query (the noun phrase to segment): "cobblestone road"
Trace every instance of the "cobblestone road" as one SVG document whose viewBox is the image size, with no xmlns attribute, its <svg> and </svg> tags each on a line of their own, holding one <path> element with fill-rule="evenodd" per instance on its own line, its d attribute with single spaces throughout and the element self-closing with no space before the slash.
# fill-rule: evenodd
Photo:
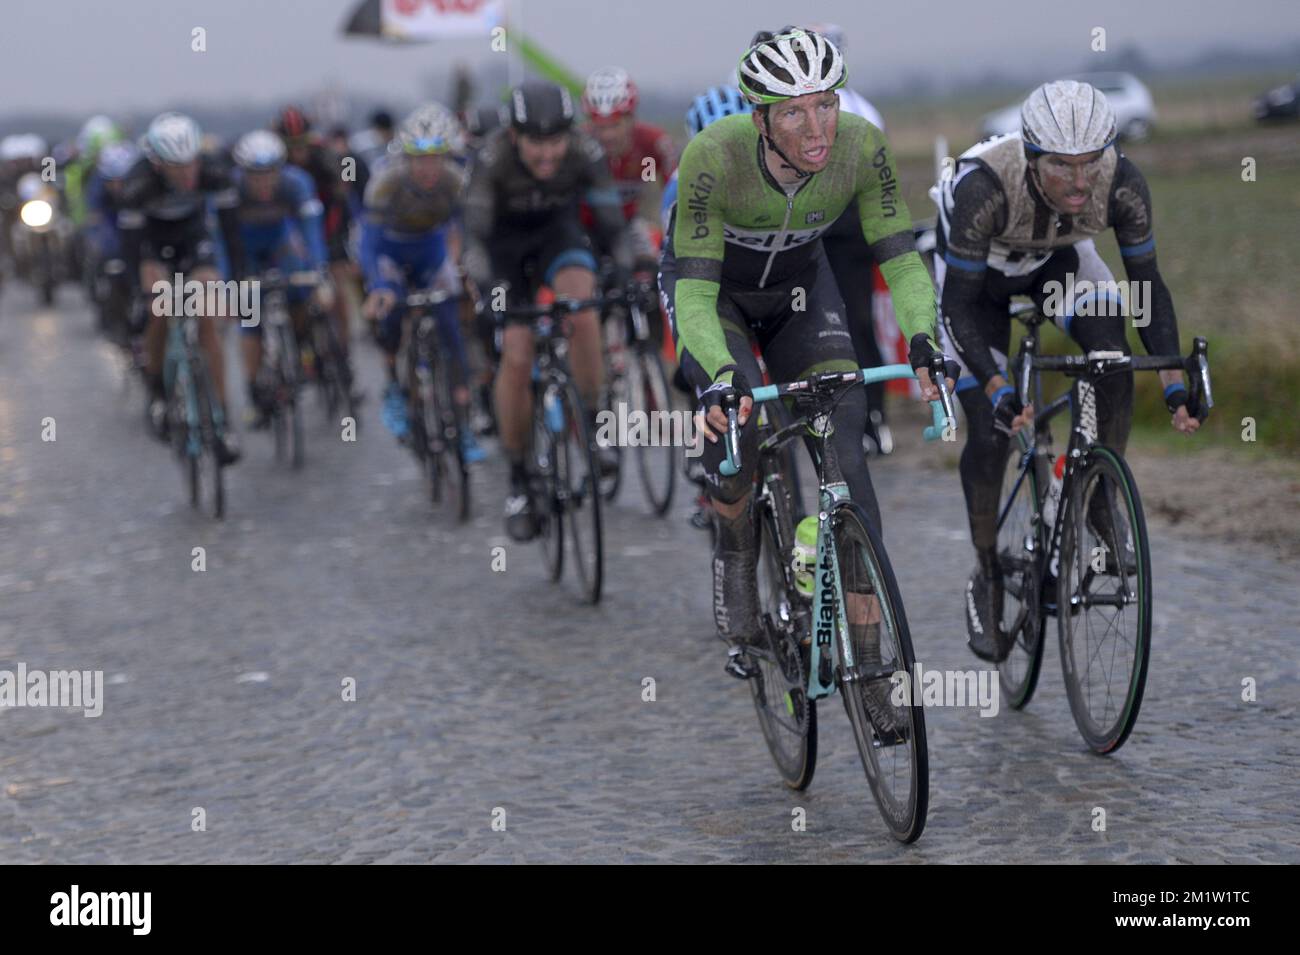
<svg viewBox="0 0 1300 955">
<path fill-rule="evenodd" d="M 1156 611 L 1150 680 L 1136 733 L 1115 758 L 1090 756 L 1076 733 L 1062 686 L 1053 630 L 1037 697 L 1028 711 L 981 718 L 975 709 L 929 710 L 932 811 L 922 841 L 904 849 L 890 840 L 871 799 L 838 701 L 823 707 L 823 747 L 812 789 L 793 795 L 778 782 L 744 687 L 722 674 L 723 647 L 711 637 L 706 539 L 687 525 L 682 497 L 666 521 L 648 517 L 632 486 L 609 515 L 607 599 L 596 609 L 579 606 L 570 590 L 546 582 L 534 547 L 507 544 L 499 525 L 500 464 L 481 465 L 477 519 L 458 530 L 431 511 L 413 461 L 381 429 L 372 397 L 359 443 L 346 445 L 318 419 L 308 431 L 308 469 L 296 475 L 274 465 L 268 436 L 245 434 L 245 460 L 229 473 L 229 518 L 221 525 L 189 512 L 174 464 L 141 427 L 140 400 L 68 288 L 58 312 L 36 310 L 27 291 L 8 286 L 0 303 L 0 668 L 102 669 L 107 681 L 101 718 L 70 710 L 0 708 L 0 862 L 772 862 L 1300 862 L 1297 570 L 1258 550 L 1210 543 L 1153 524 Z M 970 561 L 957 477 L 926 449 L 905 450 L 874 471 L 919 658 L 928 667 L 969 669 L 959 595 Z M 377 392 L 377 356 L 357 346 L 371 396 Z M 507 571 L 490 572 L 490 549 L 506 545 Z M 1258 703 L 1240 701 L 1244 677 L 1258 681 Z M 191 571 L 193 547 L 206 548 L 207 571 Z M 57 441 L 41 441 L 42 418 L 56 419 Z M 791 831 L 793 808 L 806 809 L 807 831 Z M 1106 809 L 1107 831 L 1092 831 L 1093 807 Z M 356 702 L 342 701 L 342 680 L 356 679 Z M 643 678 L 656 680 L 657 700 L 642 702 Z M 194 807 L 206 811 L 206 832 L 191 831 Z M 505 809 L 505 832 L 491 828 L 495 808 Z"/>
</svg>

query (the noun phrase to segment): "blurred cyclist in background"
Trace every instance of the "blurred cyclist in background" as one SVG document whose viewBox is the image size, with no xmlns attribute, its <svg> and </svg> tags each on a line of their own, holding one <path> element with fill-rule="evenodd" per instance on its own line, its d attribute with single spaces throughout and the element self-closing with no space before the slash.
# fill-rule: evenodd
<svg viewBox="0 0 1300 955">
<path fill-rule="evenodd" d="M 302 111 L 294 106 L 287 106 L 280 113 L 274 128 L 284 142 L 289 163 L 305 171 L 314 183 L 316 195 L 322 205 L 322 220 L 330 275 L 336 286 L 341 288 L 352 279 L 353 272 L 347 248 L 347 237 L 352 215 L 348 195 L 356 182 L 344 178 L 344 160 L 327 147 L 319 136 L 314 133 L 311 123 Z M 349 295 L 341 294 L 333 296 L 331 307 L 335 318 L 338 338 L 346 357 L 349 353 L 351 320 Z"/>
<path fill-rule="evenodd" d="M 88 180 L 93 173 L 101 150 L 107 144 L 119 141 L 123 137 L 115 123 L 107 116 L 97 115 L 90 118 L 82 127 L 76 139 L 77 156 L 61 170 L 66 208 L 75 227 L 81 228 L 85 221 L 87 212 L 85 192 Z"/>
<path fill-rule="evenodd" d="M 305 301 L 315 295 L 318 307 L 329 307 L 330 290 L 326 280 L 327 258 L 322 223 L 323 209 L 310 175 L 297 166 L 286 163 L 287 150 L 277 134 L 260 129 L 240 137 L 233 150 L 236 186 L 239 192 L 238 221 L 244 256 L 243 263 L 234 263 L 238 273 L 253 276 L 274 268 L 285 275 L 313 269 L 321 274 L 322 282 L 315 290 L 292 286 L 286 293 L 297 340 L 307 340 Z M 249 395 L 248 424 L 258 428 L 265 427 L 269 419 L 271 395 L 258 379 L 262 364 L 262 325 L 241 325 L 241 356 Z"/>
<path fill-rule="evenodd" d="M 184 279 L 207 283 L 220 280 L 217 243 L 207 221 L 209 199 L 217 212 L 221 233 L 237 279 L 242 277 L 238 270 L 243 257 L 236 213 L 238 195 L 228 167 L 218 158 L 200 155 L 200 130 L 193 118 L 171 111 L 157 116 L 150 124 L 142 142 L 145 155 L 128 174 L 122 189 L 122 207 L 136 211 L 143 220 L 139 238 L 140 283 L 147 295 L 158 282 L 172 283 L 174 271 L 184 271 Z M 166 440 L 167 420 L 162 370 L 167 330 L 167 319 L 150 308 L 145 337 L 146 373 L 150 394 L 150 416 L 156 435 Z M 201 314 L 207 299 L 200 300 L 199 339 L 218 396 L 226 412 L 226 387 L 224 357 L 214 318 Z M 216 435 L 215 450 L 222 465 L 238 461 L 239 451 L 232 433 Z"/>
<path fill-rule="evenodd" d="M 368 293 L 364 306 L 365 314 L 379 320 L 379 342 L 384 354 L 388 381 L 382 412 L 384 423 L 395 436 L 404 441 L 409 431 L 408 400 L 397 374 L 397 357 L 402 337 L 403 297 L 408 293 L 437 287 L 460 295 L 460 279 L 456 265 L 462 244 L 453 220 L 463 189 L 463 175 L 453 158 L 461 143 L 460 123 L 450 110 L 436 103 L 417 108 L 402 124 L 397 140 L 401 152 L 377 170 L 367 189 L 362 230 L 361 257 Z M 456 405 L 469 409 L 468 362 L 459 324 L 458 306 L 455 296 L 435 307 L 439 339 L 453 376 L 452 393 Z M 470 463 L 485 457 L 468 428 L 462 431 L 463 453 Z"/>
<path fill-rule="evenodd" d="M 394 124 L 392 116 L 388 111 L 381 109 L 372 113 L 368 127 L 352 136 L 350 146 L 350 154 L 359 156 L 367 165 L 373 175 L 376 171 L 375 166 L 378 161 L 384 158 L 394 137 Z"/>
<path fill-rule="evenodd" d="M 658 250 L 643 220 L 638 219 L 639 206 L 648 184 L 653 183 L 652 190 L 661 190 L 675 171 L 676 150 L 671 138 L 662 128 L 636 120 L 638 90 L 626 72 L 619 68 L 605 68 L 592 73 L 587 82 L 582 99 L 582 106 L 588 117 L 587 131 L 602 146 L 622 207 L 625 221 L 634 224 L 638 253 L 656 258 Z M 583 225 L 592 228 L 593 220 L 590 208 L 583 206 Z"/>
</svg>

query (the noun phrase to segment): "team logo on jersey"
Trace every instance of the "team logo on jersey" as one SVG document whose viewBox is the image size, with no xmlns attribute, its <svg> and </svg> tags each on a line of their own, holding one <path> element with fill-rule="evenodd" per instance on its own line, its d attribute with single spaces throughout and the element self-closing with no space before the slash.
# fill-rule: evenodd
<svg viewBox="0 0 1300 955">
<path fill-rule="evenodd" d="M 824 221 L 825 217 L 825 210 L 815 210 L 807 213 L 805 217 L 805 223 L 810 225 L 819 222 Z"/>
<path fill-rule="evenodd" d="M 770 229 L 747 229 L 724 223 L 724 238 L 726 242 L 761 251 L 785 251 L 805 245 L 814 241 L 825 232 L 825 228 L 789 231 L 785 232 L 778 245 L 777 241 L 779 233 Z"/>
<path fill-rule="evenodd" d="M 692 219 L 697 224 L 692 236 L 693 239 L 704 239 L 709 235 L 708 220 L 708 201 L 716 181 L 712 175 L 702 171 L 697 176 L 693 183 L 689 186 L 690 192 L 686 202 L 686 206 Z"/>
</svg>

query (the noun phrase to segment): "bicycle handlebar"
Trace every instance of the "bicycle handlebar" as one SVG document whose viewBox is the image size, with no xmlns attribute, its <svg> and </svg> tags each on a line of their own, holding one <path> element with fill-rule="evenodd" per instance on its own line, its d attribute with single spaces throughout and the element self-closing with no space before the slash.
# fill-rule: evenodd
<svg viewBox="0 0 1300 955">
<path fill-rule="evenodd" d="M 1038 356 L 1028 339 L 1022 342 L 1021 352 L 1029 361 L 1022 361 L 1018 384 L 1021 400 L 1028 401 L 1031 370 L 1060 372 L 1072 377 L 1097 376 L 1124 371 L 1177 370 L 1185 372 L 1189 379 L 1189 396 L 1193 405 L 1204 410 L 1197 420 L 1204 421 L 1213 405 L 1212 391 L 1208 361 L 1208 344 L 1206 339 L 1198 336 L 1193 341 L 1192 349 L 1188 356 L 1131 356 L 1118 351 L 1093 351 L 1085 355 L 1051 356 Z"/>
<path fill-rule="evenodd" d="M 841 373 L 828 373 L 789 383 L 760 386 L 752 390 L 753 402 L 759 403 L 787 396 L 814 393 L 838 386 L 846 386 L 856 383 L 867 384 L 918 377 L 909 364 L 894 364 Z M 930 402 L 932 413 L 932 423 L 923 429 L 923 438 L 927 441 L 939 440 L 951 426 L 955 434 L 956 421 L 943 369 L 945 359 L 941 353 L 934 357 L 935 364 L 931 370 L 931 379 L 940 389 L 940 400 Z M 728 418 L 728 428 L 726 436 L 727 457 L 718 468 L 724 476 L 732 476 L 741 470 L 737 406 L 729 401 L 724 408 Z"/>
<path fill-rule="evenodd" d="M 479 310 L 506 317 L 523 318 L 536 318 L 574 313 L 591 308 L 600 307 L 606 300 L 602 297 L 582 300 L 559 298 L 550 303 L 542 305 L 524 305 L 511 307 L 501 310 L 496 310 L 480 305 Z"/>
<path fill-rule="evenodd" d="M 282 272 L 277 269 L 268 269 L 257 278 L 260 283 L 274 287 L 314 288 L 325 279 L 319 272 L 311 270 L 299 270 L 288 272 Z"/>
<path fill-rule="evenodd" d="M 429 289 L 407 294 L 404 299 L 405 308 L 416 308 L 428 306 L 435 306 L 457 297 L 457 293 L 444 289 Z"/>
</svg>

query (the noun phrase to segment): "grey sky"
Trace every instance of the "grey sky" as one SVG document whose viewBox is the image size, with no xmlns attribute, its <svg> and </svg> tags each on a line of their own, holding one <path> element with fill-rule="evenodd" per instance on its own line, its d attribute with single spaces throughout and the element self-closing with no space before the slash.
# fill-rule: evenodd
<svg viewBox="0 0 1300 955">
<path fill-rule="evenodd" d="M 626 66 L 643 87 L 675 92 L 710 85 L 726 73 L 754 29 L 778 27 L 790 19 L 835 21 L 847 29 L 853 86 L 869 93 L 875 85 L 896 86 L 903 75 L 925 72 L 946 80 L 994 69 L 1026 74 L 1075 69 L 1087 55 L 1091 28 L 1105 26 L 1112 50 L 1132 41 L 1158 61 L 1178 60 L 1211 46 L 1270 49 L 1300 40 L 1300 4 L 1295 0 L 1100 0 L 1068 5 L 1007 0 L 934 0 L 916 3 L 864 3 L 859 0 L 617 0 L 509 0 L 514 23 L 565 64 L 579 72 L 612 63 Z M 477 40 L 399 47 L 339 35 L 354 0 L 5 0 L 0 46 L 0 86 L 7 94 L 0 110 L 107 111 L 161 107 L 172 101 L 212 104 L 296 96 L 330 82 L 364 98 L 412 99 L 430 74 L 442 75 L 453 60 L 484 66 L 500 58 Z M 190 52 L 190 29 L 207 28 L 208 52 Z"/>
</svg>

